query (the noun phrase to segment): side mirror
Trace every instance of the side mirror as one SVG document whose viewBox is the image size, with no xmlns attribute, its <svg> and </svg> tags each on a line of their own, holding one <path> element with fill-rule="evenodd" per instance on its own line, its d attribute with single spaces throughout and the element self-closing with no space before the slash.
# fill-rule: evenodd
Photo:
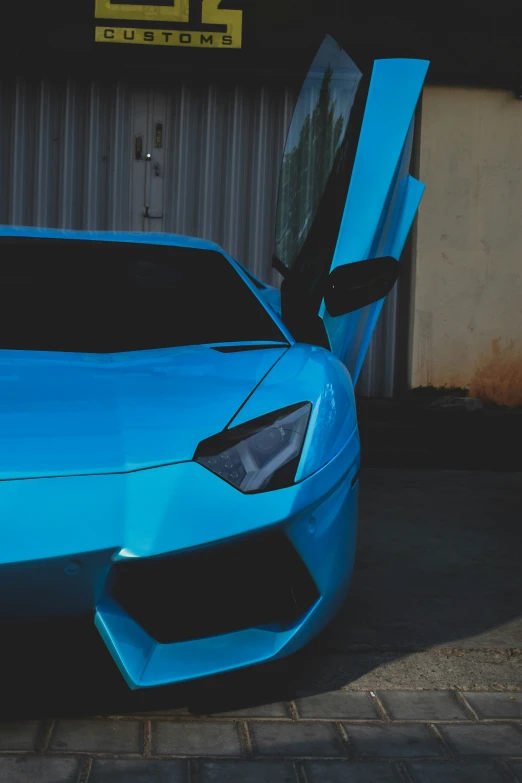
<svg viewBox="0 0 522 783">
<path fill-rule="evenodd" d="M 328 313 L 332 316 L 340 316 L 358 310 L 383 298 L 390 292 L 399 275 L 399 262 L 391 257 L 381 257 L 343 265 L 335 268 L 328 277 L 324 299 Z"/>
</svg>

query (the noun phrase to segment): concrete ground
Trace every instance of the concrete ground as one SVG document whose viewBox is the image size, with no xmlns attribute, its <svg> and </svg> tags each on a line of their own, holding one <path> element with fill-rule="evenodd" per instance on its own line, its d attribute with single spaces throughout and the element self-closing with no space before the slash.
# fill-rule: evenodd
<svg viewBox="0 0 522 783">
<path fill-rule="evenodd" d="M 362 475 L 358 557 L 351 593 L 336 622 L 305 650 L 285 662 L 215 678 L 187 686 L 129 693 L 97 634 L 80 623 L 70 625 L 58 638 L 48 625 L 37 638 L 5 633 L 0 658 L 3 675 L 0 706 L 0 783 L 69 783 L 178 782 L 313 783 L 368 783 L 492 783 L 522 779 L 522 474 L 442 471 L 370 470 Z"/>
</svg>

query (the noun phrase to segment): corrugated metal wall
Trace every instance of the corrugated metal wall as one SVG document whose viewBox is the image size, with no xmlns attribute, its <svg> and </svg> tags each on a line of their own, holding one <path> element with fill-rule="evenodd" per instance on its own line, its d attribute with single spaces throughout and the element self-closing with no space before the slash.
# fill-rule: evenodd
<svg viewBox="0 0 522 783">
<path fill-rule="evenodd" d="M 165 230 L 213 239 L 266 282 L 277 283 L 278 277 L 271 269 L 274 235 L 278 176 L 284 143 L 294 104 L 294 95 L 286 89 L 233 87 L 214 86 L 198 87 L 185 85 L 173 94 L 170 101 L 171 129 L 167 193 L 165 201 L 166 215 Z"/>
<path fill-rule="evenodd" d="M 18 80 L 0 85 L 0 147 L 2 151 L 2 165 L 0 173 L 0 219 L 2 223 L 84 229 L 123 229 L 128 227 L 130 175 L 129 134 L 131 110 L 130 92 L 123 85 L 115 84 L 106 86 L 70 81 L 61 84 Z"/>
<path fill-rule="evenodd" d="M 0 223 L 83 229 L 124 230 L 135 228 L 131 223 L 133 132 L 133 96 L 136 88 L 126 82 L 98 83 L 70 79 L 63 83 L 17 80 L 0 82 Z M 180 84 L 168 89 L 167 161 L 164 230 L 207 238 L 215 241 L 264 280 L 276 285 L 279 277 L 271 268 L 279 166 L 296 95 L 286 88 Z M 359 392 L 365 395 L 392 396 L 394 384 L 397 297 L 395 292 L 386 304 L 359 381 Z"/>
</svg>

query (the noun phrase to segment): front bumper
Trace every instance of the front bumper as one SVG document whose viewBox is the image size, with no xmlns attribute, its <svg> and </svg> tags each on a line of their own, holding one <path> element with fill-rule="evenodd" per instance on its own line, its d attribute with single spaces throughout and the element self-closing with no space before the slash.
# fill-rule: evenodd
<svg viewBox="0 0 522 783">
<path fill-rule="evenodd" d="M 205 676 L 273 659 L 294 652 L 320 631 L 336 613 L 347 593 L 355 549 L 358 486 L 354 482 L 359 466 L 359 439 L 356 431 L 343 449 L 325 468 L 292 488 L 252 496 L 244 495 L 194 462 L 126 474 L 2 482 L 2 513 L 8 533 L 1 555 L 0 590 L 14 599 L 2 602 L 3 620 L 76 614 L 95 610 L 95 623 L 130 688 L 157 686 Z M 208 630 L 194 628 L 193 639 L 183 632 L 180 608 L 189 606 L 203 576 L 190 574 L 157 597 L 163 609 L 155 612 L 156 626 L 127 605 L 115 588 L 115 575 L 124 568 L 130 574 L 135 563 L 138 582 L 143 564 L 164 561 L 169 557 L 181 564 L 184 552 L 213 550 L 223 542 L 253 543 L 258 535 L 284 535 L 313 583 L 297 601 L 298 610 L 277 616 L 252 611 L 252 627 L 216 626 L 217 634 L 201 636 Z M 259 559 L 265 561 L 267 591 L 276 577 L 268 550 L 259 548 Z M 237 594 L 248 594 L 248 569 L 237 578 Z M 255 576 L 257 583 L 264 572 L 258 561 Z M 161 612 L 171 631 L 162 633 Z M 214 585 L 219 579 L 219 569 L 213 571 Z M 154 601 L 154 592 L 149 589 L 147 600 Z"/>
</svg>

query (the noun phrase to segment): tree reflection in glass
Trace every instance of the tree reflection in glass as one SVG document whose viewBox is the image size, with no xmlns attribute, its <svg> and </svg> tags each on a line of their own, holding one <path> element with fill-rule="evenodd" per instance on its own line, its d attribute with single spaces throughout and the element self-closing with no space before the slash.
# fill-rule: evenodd
<svg viewBox="0 0 522 783">
<path fill-rule="evenodd" d="M 312 224 L 331 173 L 336 156 L 345 138 L 351 109 L 362 74 L 355 64 L 331 37 L 327 36 L 320 49 L 303 84 L 289 130 L 283 159 L 278 199 L 276 223 L 276 255 L 285 266 L 292 267 L 305 241 Z"/>
</svg>

